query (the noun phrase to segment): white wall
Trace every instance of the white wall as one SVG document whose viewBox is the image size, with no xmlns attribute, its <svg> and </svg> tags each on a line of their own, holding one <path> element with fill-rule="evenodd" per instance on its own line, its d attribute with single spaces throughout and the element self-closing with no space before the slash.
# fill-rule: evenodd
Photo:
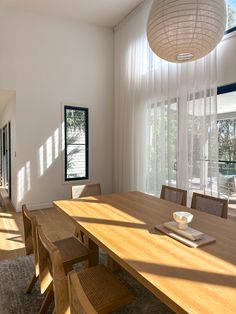
<svg viewBox="0 0 236 314">
<path fill-rule="evenodd" d="M 217 67 L 218 73 L 217 82 L 218 86 L 221 86 L 236 82 L 236 32 L 226 34 L 220 44 L 218 45 L 217 52 Z"/>
<path fill-rule="evenodd" d="M 22 203 L 26 203 L 31 208 L 41 208 L 49 206 L 53 200 L 68 198 L 70 194 L 70 186 L 63 184 L 63 173 L 62 152 L 58 155 L 54 148 L 55 144 L 55 138 L 61 142 L 62 102 L 76 103 L 89 108 L 89 127 L 90 181 L 100 182 L 104 193 L 112 192 L 113 139 L 113 30 L 87 24 L 83 24 L 76 21 L 13 11 L 5 11 L 0 14 L 0 89 L 11 89 L 16 90 L 16 114 L 17 126 L 16 130 L 17 144 L 16 148 L 17 158 L 17 185 L 15 191 L 14 205 L 19 209 Z M 43 174 L 40 175 L 39 147 L 44 150 Z M 52 164 L 50 155 L 52 153 Z"/>
</svg>

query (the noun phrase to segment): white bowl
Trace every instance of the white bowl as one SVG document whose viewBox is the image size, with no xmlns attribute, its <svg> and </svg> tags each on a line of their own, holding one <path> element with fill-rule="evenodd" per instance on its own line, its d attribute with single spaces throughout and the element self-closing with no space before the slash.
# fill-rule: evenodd
<svg viewBox="0 0 236 314">
<path fill-rule="evenodd" d="M 182 229 L 186 229 L 188 227 L 188 223 L 192 222 L 193 216 L 191 213 L 182 211 L 178 211 L 173 213 L 173 217 L 178 224 L 178 228 L 184 230 Z"/>
</svg>

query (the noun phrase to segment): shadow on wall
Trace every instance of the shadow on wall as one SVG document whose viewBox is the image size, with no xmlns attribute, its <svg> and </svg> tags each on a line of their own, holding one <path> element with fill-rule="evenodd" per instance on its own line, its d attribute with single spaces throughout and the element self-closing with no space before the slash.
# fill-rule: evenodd
<svg viewBox="0 0 236 314">
<path fill-rule="evenodd" d="M 40 146 L 36 157 L 37 161 L 37 174 L 38 178 L 42 177 L 46 172 L 53 164 L 55 161 L 64 150 L 64 121 L 52 134 L 52 135 L 48 137 L 44 144 Z M 31 165 L 31 161 L 27 161 L 23 167 L 18 171 L 17 178 L 17 204 L 19 204 L 24 198 L 27 192 L 31 191 L 31 171 L 32 173 Z"/>
</svg>

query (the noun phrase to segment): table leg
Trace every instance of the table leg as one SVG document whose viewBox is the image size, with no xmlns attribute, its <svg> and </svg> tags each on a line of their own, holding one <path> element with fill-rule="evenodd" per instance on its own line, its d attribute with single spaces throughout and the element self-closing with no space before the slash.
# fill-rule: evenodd
<svg viewBox="0 0 236 314">
<path fill-rule="evenodd" d="M 116 262 L 108 255 L 107 258 L 107 265 L 108 269 L 109 269 L 113 272 L 118 270 L 121 269 L 121 266 Z"/>
<path fill-rule="evenodd" d="M 86 236 L 84 238 L 85 245 L 89 248 L 91 252 L 88 262 L 85 262 L 87 267 L 89 267 L 94 266 L 99 264 L 99 249 L 98 245 Z"/>
</svg>

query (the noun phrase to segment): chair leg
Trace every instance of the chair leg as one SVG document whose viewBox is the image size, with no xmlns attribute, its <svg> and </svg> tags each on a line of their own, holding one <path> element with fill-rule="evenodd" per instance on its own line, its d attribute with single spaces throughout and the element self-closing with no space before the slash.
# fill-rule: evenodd
<svg viewBox="0 0 236 314">
<path fill-rule="evenodd" d="M 34 275 L 36 274 L 34 273 L 32 278 L 27 287 L 25 291 L 25 293 L 31 293 L 32 290 L 34 286 L 38 279 L 38 276 Z"/>
<path fill-rule="evenodd" d="M 79 239 L 83 244 L 85 241 L 84 236 L 85 236 L 83 232 L 79 229 L 79 226 L 77 226 L 75 227 L 74 236 L 78 238 L 79 238 Z"/>
<path fill-rule="evenodd" d="M 78 227 L 76 225 L 74 232 L 74 236 L 78 238 L 79 237 L 79 233 L 80 231 Z"/>
<path fill-rule="evenodd" d="M 79 238 L 82 243 L 85 243 L 85 235 L 80 229 L 80 233 Z"/>
<path fill-rule="evenodd" d="M 52 302 L 54 297 L 53 290 L 53 286 L 51 283 L 45 293 L 46 294 L 40 309 L 39 314 L 43 314 L 47 313 L 47 311 L 49 307 Z"/>
</svg>

